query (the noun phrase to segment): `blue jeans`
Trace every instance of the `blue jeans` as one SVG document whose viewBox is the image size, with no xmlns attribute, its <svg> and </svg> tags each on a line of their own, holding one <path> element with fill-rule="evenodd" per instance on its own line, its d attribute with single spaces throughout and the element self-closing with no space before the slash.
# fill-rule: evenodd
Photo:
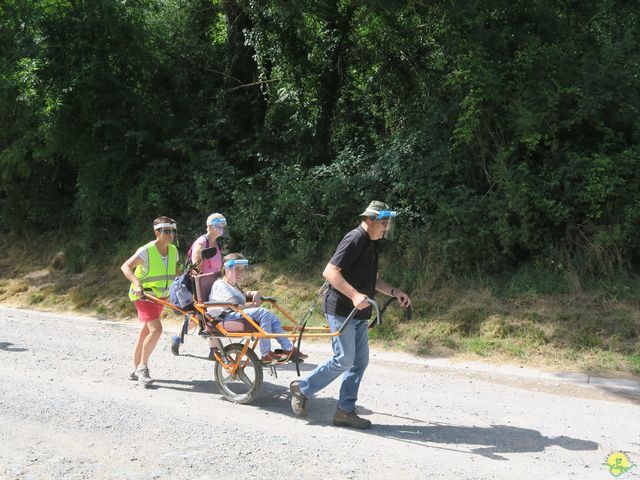
<svg viewBox="0 0 640 480">
<path fill-rule="evenodd" d="M 266 333 L 285 333 L 279 318 L 264 307 L 244 309 L 244 312 L 254 320 Z M 260 347 L 261 357 L 271 351 L 271 339 L 260 339 Z M 277 337 L 276 339 L 283 349 L 288 351 L 292 350 L 293 346 L 290 340 L 286 337 Z M 225 316 L 223 320 L 242 320 L 244 317 L 238 312 L 232 312 Z"/>
<path fill-rule="evenodd" d="M 305 397 L 310 397 L 328 385 L 342 374 L 343 378 L 337 408 L 347 412 L 352 412 L 355 408 L 358 394 L 359 386 L 369 362 L 368 327 L 368 320 L 362 320 L 352 319 L 340 336 L 332 337 L 333 356 L 330 360 L 319 366 L 308 376 L 299 382 L 300 390 Z M 347 317 L 337 316 L 326 314 L 332 332 L 337 331 Z"/>
</svg>

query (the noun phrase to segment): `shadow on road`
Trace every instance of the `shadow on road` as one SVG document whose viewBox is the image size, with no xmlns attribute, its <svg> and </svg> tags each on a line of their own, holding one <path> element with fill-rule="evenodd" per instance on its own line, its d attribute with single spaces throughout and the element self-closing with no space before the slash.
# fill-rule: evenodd
<svg viewBox="0 0 640 480">
<path fill-rule="evenodd" d="M 185 354 L 181 353 L 180 356 L 185 357 L 193 358 L 202 360 L 211 361 L 209 362 L 213 361 L 209 359 L 208 356 L 202 356 L 190 354 Z"/>
<path fill-rule="evenodd" d="M 15 347 L 14 347 L 12 343 L 8 342 L 0 342 L 0 350 L 4 351 L 13 352 L 23 352 L 28 350 L 27 348 Z"/>
<path fill-rule="evenodd" d="M 161 388 L 198 393 L 220 393 L 213 378 L 213 368 L 208 379 L 186 381 L 171 379 L 154 379 L 154 383 L 147 387 L 149 389 L 157 389 Z M 270 378 L 269 367 L 263 367 L 264 381 L 258 399 L 253 403 L 258 403 L 266 401 L 272 402 L 273 398 L 288 396 L 288 390 L 278 386 L 269 383 L 268 379 Z M 276 373 L 287 372 L 286 375 L 291 375 L 295 376 L 295 364 L 291 363 L 279 364 L 276 367 Z M 300 363 L 300 372 L 306 372 L 311 371 L 316 368 L 316 364 L 306 363 Z M 213 364 L 211 360 L 206 357 L 189 354 L 180 355 L 182 356 L 205 360 Z M 283 403 L 281 401 L 276 403 Z"/>
<path fill-rule="evenodd" d="M 276 364 L 277 372 L 284 371 L 290 371 L 295 372 L 296 368 L 294 362 L 289 362 L 287 363 L 280 363 Z M 300 371 L 305 372 L 314 370 L 317 366 L 317 364 L 310 363 L 306 362 L 300 362 Z M 193 358 L 211 362 L 213 361 L 207 357 L 209 356 L 202 356 L 191 354 L 180 354 L 180 356 L 185 357 Z M 269 366 L 267 365 L 263 367 L 265 379 L 269 376 Z"/>
<path fill-rule="evenodd" d="M 598 450 L 598 444 L 592 441 L 573 438 L 565 436 L 553 437 L 544 436 L 537 430 L 504 425 L 492 425 L 488 427 L 463 426 L 440 424 L 436 424 L 426 425 L 375 425 L 369 433 L 375 435 L 430 447 L 432 443 L 451 445 L 459 445 L 484 446 L 479 448 L 472 448 L 467 452 L 477 454 L 495 460 L 508 460 L 499 454 L 541 452 L 551 446 L 559 446 L 568 450 L 582 451 L 587 450 Z"/>
<path fill-rule="evenodd" d="M 145 388 L 153 390 L 162 388 L 167 389 L 197 393 L 210 393 L 219 394 L 216 384 L 213 380 L 196 380 L 188 381 L 161 379 L 154 379 L 154 383 Z"/>
<path fill-rule="evenodd" d="M 402 423 L 375 423 L 372 429 L 360 432 L 352 430 L 357 434 L 373 435 L 425 447 L 476 454 L 490 459 L 504 461 L 508 459 L 500 454 L 543 452 L 547 447 L 557 446 L 574 451 L 597 450 L 599 446 L 596 442 L 564 436 L 553 437 L 545 436 L 536 430 L 507 425 L 492 425 L 488 427 L 467 426 L 433 423 L 423 420 L 400 415 L 373 411 L 360 407 L 358 411 L 362 416 L 375 415 L 392 419 Z M 248 408 L 257 408 L 277 414 L 291 417 L 288 388 L 268 382 L 268 375 L 265 370 L 265 379 L 259 397 Z M 336 399 L 326 397 L 320 397 L 310 400 L 310 411 L 308 421 L 309 425 L 330 426 L 336 406 Z M 214 382 L 210 380 L 196 381 L 162 380 L 158 378 L 150 388 L 154 389 L 163 388 L 200 393 L 219 393 Z M 280 366 L 295 369 L 294 365 Z M 459 445 L 469 447 L 455 448 Z"/>
<path fill-rule="evenodd" d="M 600 389 L 605 392 L 611 395 L 638 405 L 640 405 L 640 395 L 636 392 L 628 390 L 624 390 L 601 386 Z"/>
<path fill-rule="evenodd" d="M 566 436 L 548 437 L 535 430 L 507 425 L 492 425 L 488 427 L 465 426 L 434 423 L 410 417 L 373 411 L 360 407 L 357 412 L 365 417 L 372 414 L 398 420 L 403 424 L 392 424 L 374 423 L 372 429 L 360 432 L 353 430 L 353 432 L 382 437 L 425 447 L 476 454 L 490 459 L 503 461 L 508 459 L 500 454 L 543 452 L 547 447 L 558 446 L 568 450 L 581 451 L 598 449 L 598 443 L 588 440 L 579 439 Z M 265 383 L 261 393 L 252 406 L 287 416 L 293 416 L 290 408 L 288 388 L 276 385 Z M 308 421 L 309 425 L 331 426 L 337 399 L 320 397 L 310 400 Z M 469 448 L 456 448 L 457 444 L 471 447 Z"/>
</svg>

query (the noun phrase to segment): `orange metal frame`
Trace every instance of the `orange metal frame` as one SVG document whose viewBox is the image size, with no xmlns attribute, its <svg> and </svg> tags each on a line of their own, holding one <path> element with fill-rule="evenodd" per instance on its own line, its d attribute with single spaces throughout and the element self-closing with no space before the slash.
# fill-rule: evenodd
<svg viewBox="0 0 640 480">
<path fill-rule="evenodd" d="M 195 302 L 194 307 L 198 313 L 202 315 L 211 322 L 221 334 L 216 336 L 226 338 L 235 338 L 247 340 L 244 344 L 242 353 L 234 364 L 230 364 L 222 359 L 216 351 L 215 355 L 218 361 L 229 373 L 234 374 L 241 367 L 240 361 L 245 355 L 248 349 L 255 350 L 260 339 L 273 339 L 284 336 L 294 340 L 299 336 L 301 328 L 300 324 L 291 314 L 278 304 L 276 300 L 271 298 L 263 298 L 262 303 L 267 303 L 271 305 L 291 323 L 283 326 L 285 333 L 270 333 L 265 331 L 240 307 L 231 303 L 209 302 L 203 303 Z M 221 321 L 217 321 L 206 312 L 208 307 L 215 307 L 228 309 L 240 313 L 246 322 L 256 330 L 248 332 L 232 332 L 225 329 Z M 196 326 L 200 325 L 196 316 L 193 311 L 187 311 L 161 298 L 145 293 L 146 299 L 187 316 Z M 339 336 L 340 332 L 331 332 L 328 326 L 322 327 L 306 326 L 302 336 L 318 338 Z"/>
<path fill-rule="evenodd" d="M 265 298 L 261 302 L 270 304 L 288 320 L 291 325 L 283 325 L 284 333 L 270 333 L 266 332 L 240 307 L 232 303 L 212 302 L 201 303 L 195 302 L 194 306 L 198 313 L 208 318 L 210 322 L 215 324 L 215 328 L 222 334 L 220 336 L 232 338 L 242 338 L 256 340 L 267 338 L 272 339 L 285 336 L 293 339 L 298 336 L 301 328 L 297 320 L 273 299 Z M 208 307 L 213 307 L 229 309 L 241 314 L 248 324 L 254 327 L 255 331 L 247 332 L 232 332 L 225 329 L 220 322 L 215 323 L 216 319 L 211 317 L 207 312 Z M 198 323 L 193 312 L 184 310 L 166 300 L 155 297 L 149 294 L 145 294 L 146 299 L 190 317 L 190 320 L 197 325 Z M 331 332 L 329 327 L 315 327 L 305 326 L 304 336 L 313 337 L 334 337 L 340 334 L 337 332 Z"/>
</svg>

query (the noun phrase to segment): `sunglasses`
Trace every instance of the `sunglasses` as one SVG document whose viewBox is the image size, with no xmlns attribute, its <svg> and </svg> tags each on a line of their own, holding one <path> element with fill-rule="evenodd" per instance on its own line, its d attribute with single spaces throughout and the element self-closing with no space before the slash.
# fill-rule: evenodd
<svg viewBox="0 0 640 480">
<path fill-rule="evenodd" d="M 176 231 L 175 229 L 171 229 L 164 228 L 159 230 L 161 231 L 159 232 L 169 235 L 175 235 Z"/>
</svg>

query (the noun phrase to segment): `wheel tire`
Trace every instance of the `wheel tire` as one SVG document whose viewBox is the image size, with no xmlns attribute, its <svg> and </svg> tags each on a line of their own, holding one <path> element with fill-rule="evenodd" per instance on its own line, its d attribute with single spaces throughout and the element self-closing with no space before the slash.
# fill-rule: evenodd
<svg viewBox="0 0 640 480">
<path fill-rule="evenodd" d="M 220 363 L 216 361 L 214 370 L 215 380 L 218 387 L 224 398 L 234 403 L 243 404 L 251 403 L 257 396 L 261 387 L 263 380 L 263 373 L 260 361 L 254 351 L 249 349 L 242 358 L 242 363 L 247 362 L 244 367 L 239 368 L 235 376 L 230 374 Z M 243 344 L 237 343 L 233 343 L 224 347 L 225 355 L 229 357 L 233 363 L 236 363 L 244 348 Z"/>
</svg>

